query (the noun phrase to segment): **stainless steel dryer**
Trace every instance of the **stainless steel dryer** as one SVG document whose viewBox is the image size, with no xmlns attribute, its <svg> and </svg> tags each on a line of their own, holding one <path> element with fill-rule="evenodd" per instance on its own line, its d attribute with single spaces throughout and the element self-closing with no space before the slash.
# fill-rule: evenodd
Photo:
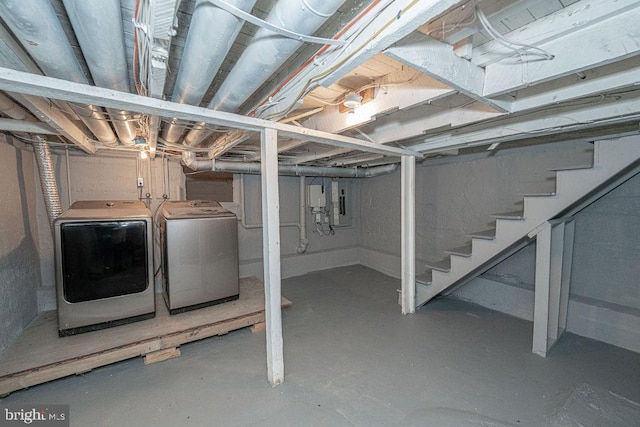
<svg viewBox="0 0 640 427">
<path fill-rule="evenodd" d="M 151 213 L 141 201 L 81 201 L 75 203 L 54 221 L 56 278 L 59 336 L 66 336 L 153 317 L 155 313 L 155 297 L 153 284 L 152 247 L 152 222 Z"/>
<path fill-rule="evenodd" d="M 161 208 L 158 223 L 161 238 L 164 298 L 170 313 L 174 314 L 237 299 L 239 295 L 238 234 L 236 215 L 222 208 L 218 202 L 208 201 L 166 201 Z"/>
</svg>

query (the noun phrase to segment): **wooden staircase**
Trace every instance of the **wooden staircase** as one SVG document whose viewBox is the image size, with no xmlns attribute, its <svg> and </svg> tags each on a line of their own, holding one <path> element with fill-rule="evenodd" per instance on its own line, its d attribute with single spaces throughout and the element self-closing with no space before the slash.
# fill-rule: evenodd
<svg viewBox="0 0 640 427">
<path fill-rule="evenodd" d="M 494 214 L 495 228 L 469 234 L 470 244 L 446 251 L 448 257 L 439 262 L 427 265 L 427 271 L 416 278 L 416 307 L 423 305 L 439 294 L 450 292 L 486 271 L 531 242 L 541 228 L 549 221 L 559 218 L 570 217 L 605 194 L 640 172 L 640 140 L 636 136 L 614 140 L 595 141 L 593 165 L 580 166 L 556 170 L 556 192 L 524 195 L 524 211 Z"/>
</svg>

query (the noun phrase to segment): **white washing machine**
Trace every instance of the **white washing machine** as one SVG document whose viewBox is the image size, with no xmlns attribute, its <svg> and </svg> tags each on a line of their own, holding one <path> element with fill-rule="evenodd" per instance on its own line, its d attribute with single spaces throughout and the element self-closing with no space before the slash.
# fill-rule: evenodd
<svg viewBox="0 0 640 427">
<path fill-rule="evenodd" d="M 161 206 L 158 223 L 161 239 L 164 299 L 171 314 L 182 312 L 238 299 L 239 293 L 238 237 L 237 219 L 235 214 L 224 209 L 217 201 L 167 201 Z"/>
</svg>

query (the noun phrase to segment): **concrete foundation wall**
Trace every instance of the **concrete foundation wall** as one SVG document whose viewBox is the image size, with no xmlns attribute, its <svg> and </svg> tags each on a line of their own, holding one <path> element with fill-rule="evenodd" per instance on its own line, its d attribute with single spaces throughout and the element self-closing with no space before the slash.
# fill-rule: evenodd
<svg viewBox="0 0 640 427">
<path fill-rule="evenodd" d="M 504 150 L 495 154 L 462 156 L 458 159 L 427 161 L 416 170 L 416 232 L 417 273 L 424 271 L 424 260 L 436 261 L 444 257 L 444 250 L 468 243 L 465 233 L 492 228 L 491 213 L 521 210 L 522 193 L 554 191 L 553 173 L 547 172 L 549 168 L 591 163 L 591 143 L 564 143 L 513 150 Z M 629 333 L 637 323 L 640 292 L 640 236 L 640 176 L 636 176 L 577 214 L 569 322 L 569 331 L 638 351 L 632 344 L 637 336 Z M 363 264 L 396 277 L 400 274 L 400 243 L 399 174 L 362 181 L 362 230 L 360 260 Z M 530 320 L 533 307 L 533 285 L 535 277 L 535 242 L 491 269 L 481 278 L 471 282 L 455 293 L 457 297 Z"/>
<path fill-rule="evenodd" d="M 360 204 L 359 193 L 360 180 L 352 179 L 339 179 L 349 183 L 351 189 L 348 202 L 348 211 L 357 213 L 351 216 L 351 225 L 334 228 L 334 234 L 320 234 L 314 231 L 314 220 L 308 209 L 306 215 L 308 247 L 305 253 L 299 255 L 296 250 L 300 243 L 299 212 L 300 200 L 299 193 L 300 177 L 279 177 L 281 238 L 282 278 L 290 277 L 313 271 L 354 264 L 358 264 L 358 249 L 360 233 L 360 221 L 357 214 Z M 234 182 L 234 200 L 238 201 L 235 206 L 227 205 L 229 209 L 235 211 L 240 219 L 239 230 L 240 271 L 241 277 L 254 276 L 262 278 L 263 273 L 262 258 L 262 230 L 261 181 L 259 175 L 236 175 Z M 306 178 L 305 184 L 325 184 L 329 187 L 329 179 L 315 178 Z M 325 233 L 329 232 L 328 224 L 323 226 Z"/>
<path fill-rule="evenodd" d="M 0 288 L 0 353 L 17 337 L 22 330 L 37 314 L 37 302 L 36 291 L 40 280 L 38 246 L 38 228 L 35 220 L 36 210 L 36 199 L 42 196 L 36 191 L 35 176 L 35 160 L 32 152 L 15 148 L 7 143 L 4 136 L 0 136 Z M 47 223 L 44 232 L 50 232 Z"/>
</svg>

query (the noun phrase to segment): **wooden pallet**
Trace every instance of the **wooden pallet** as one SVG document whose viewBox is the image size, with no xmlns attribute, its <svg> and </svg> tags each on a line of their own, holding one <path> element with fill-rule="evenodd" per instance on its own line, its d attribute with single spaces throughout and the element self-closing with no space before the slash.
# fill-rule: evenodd
<svg viewBox="0 0 640 427">
<path fill-rule="evenodd" d="M 180 355 L 179 345 L 218 335 L 223 335 L 231 331 L 265 322 L 263 282 L 253 277 L 240 280 L 240 298 L 235 301 L 170 316 L 161 297 L 156 298 L 156 314 L 155 318 L 113 328 L 62 338 L 58 337 L 56 311 L 43 312 L 26 328 L 18 339 L 0 358 L 0 396 L 28 387 L 71 375 L 85 373 L 95 368 L 131 358 L 145 355 L 145 363 L 153 363 Z M 282 307 L 291 306 L 290 301 L 282 297 Z"/>
</svg>

